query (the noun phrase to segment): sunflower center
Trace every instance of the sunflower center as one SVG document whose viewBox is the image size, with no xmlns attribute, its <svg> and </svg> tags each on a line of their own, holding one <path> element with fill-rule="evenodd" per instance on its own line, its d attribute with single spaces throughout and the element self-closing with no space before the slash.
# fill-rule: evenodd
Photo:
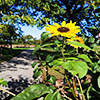
<svg viewBox="0 0 100 100">
<path fill-rule="evenodd" d="M 69 30 L 70 29 L 65 27 L 61 27 L 57 29 L 59 32 L 68 32 Z"/>
</svg>

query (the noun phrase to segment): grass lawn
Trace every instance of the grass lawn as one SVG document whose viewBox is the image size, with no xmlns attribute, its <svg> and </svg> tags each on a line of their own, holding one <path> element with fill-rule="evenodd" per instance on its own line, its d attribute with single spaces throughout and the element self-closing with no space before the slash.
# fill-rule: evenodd
<svg viewBox="0 0 100 100">
<path fill-rule="evenodd" d="M 0 49 L 0 63 L 4 61 L 8 61 L 9 60 L 13 57 L 18 55 L 18 53 L 19 55 L 22 51 L 27 50 L 32 48 L 14 48 L 12 49 L 12 53 L 10 53 L 10 49 L 8 48 L 2 48 L 4 49 Z"/>
</svg>

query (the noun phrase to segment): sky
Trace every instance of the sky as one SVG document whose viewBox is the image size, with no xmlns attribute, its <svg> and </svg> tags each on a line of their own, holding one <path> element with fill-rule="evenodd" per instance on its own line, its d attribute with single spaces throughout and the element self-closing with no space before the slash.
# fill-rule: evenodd
<svg viewBox="0 0 100 100">
<path fill-rule="evenodd" d="M 23 31 L 23 35 L 31 35 L 35 38 L 40 39 L 41 33 L 44 32 L 45 32 L 45 28 L 42 28 L 40 31 L 36 26 L 32 27 L 29 25 L 30 26 L 24 25 L 26 26 L 21 26 L 21 30 Z M 42 13 L 38 12 L 37 11 L 38 15 L 35 20 L 35 21 L 40 17 Z M 32 11 L 35 10 L 30 8 L 31 12 Z"/>
<path fill-rule="evenodd" d="M 33 27 L 25 25 L 26 26 L 21 26 L 22 32 L 23 30 L 23 35 L 31 35 L 35 38 L 39 39 L 41 35 L 42 32 L 45 32 L 45 28 L 44 28 L 41 30 L 40 30 L 35 26 Z"/>
</svg>

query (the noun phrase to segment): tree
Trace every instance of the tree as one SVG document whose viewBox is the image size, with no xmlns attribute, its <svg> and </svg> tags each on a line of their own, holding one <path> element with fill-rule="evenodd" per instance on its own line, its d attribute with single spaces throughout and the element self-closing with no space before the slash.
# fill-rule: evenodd
<svg viewBox="0 0 100 100">
<path fill-rule="evenodd" d="M 99 24 L 100 12 L 100 8 L 98 8 L 100 1 L 98 0 L 2 0 L 0 4 L 1 5 L 0 7 L 2 8 L 0 12 L 1 12 L 1 17 L 4 22 L 10 21 L 9 22 L 12 24 L 16 23 L 17 24 L 25 24 L 33 26 L 33 25 L 37 25 L 39 27 L 44 27 L 47 23 L 51 23 L 53 21 L 58 22 L 58 23 L 64 20 L 68 22 L 70 21 L 68 20 L 76 21 L 78 26 L 79 25 L 80 25 L 82 29 L 82 32 L 85 33 L 88 31 L 89 32 L 88 28 L 92 26 L 100 26 Z M 86 22 L 84 25 L 84 21 Z"/>
<path fill-rule="evenodd" d="M 11 51 L 12 49 L 12 42 L 14 39 L 15 41 L 18 36 L 18 33 L 17 35 L 16 30 L 13 26 L 5 24 L 0 24 L 0 35 L 1 39 L 0 37 L 1 45 L 3 44 L 7 44 L 5 45 L 9 44 L 10 46 Z"/>
<path fill-rule="evenodd" d="M 25 36 L 20 37 L 16 39 L 15 43 L 20 44 L 30 44 L 30 45 L 34 44 L 34 40 L 35 40 L 33 36 L 29 35 L 25 35 Z"/>
</svg>

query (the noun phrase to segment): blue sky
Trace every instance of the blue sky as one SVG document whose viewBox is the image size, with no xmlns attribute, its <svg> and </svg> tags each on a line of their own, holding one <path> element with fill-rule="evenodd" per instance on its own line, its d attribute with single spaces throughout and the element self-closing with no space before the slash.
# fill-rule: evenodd
<svg viewBox="0 0 100 100">
<path fill-rule="evenodd" d="M 40 30 L 35 26 L 33 27 L 25 25 L 26 26 L 21 26 L 22 32 L 23 30 L 23 35 L 31 35 L 35 38 L 39 39 L 41 34 L 41 33 L 45 31 L 45 28 L 44 28 L 41 30 Z"/>
</svg>

